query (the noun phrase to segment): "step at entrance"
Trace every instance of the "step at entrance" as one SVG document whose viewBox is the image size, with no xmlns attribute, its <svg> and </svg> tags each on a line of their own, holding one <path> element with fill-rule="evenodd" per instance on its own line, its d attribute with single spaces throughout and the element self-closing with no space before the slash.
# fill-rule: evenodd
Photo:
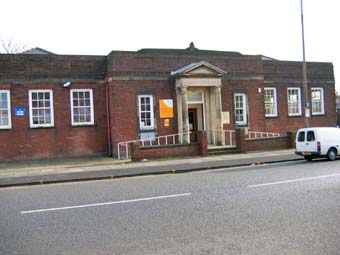
<svg viewBox="0 0 340 255">
<path fill-rule="evenodd" d="M 208 146 L 208 155 L 222 155 L 227 154 L 238 153 L 240 152 L 236 147 L 232 146 Z"/>
</svg>

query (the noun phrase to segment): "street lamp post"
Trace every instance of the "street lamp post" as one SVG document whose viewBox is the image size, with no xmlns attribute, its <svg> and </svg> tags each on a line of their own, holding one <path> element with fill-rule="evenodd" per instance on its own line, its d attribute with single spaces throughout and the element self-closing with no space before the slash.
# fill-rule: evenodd
<svg viewBox="0 0 340 255">
<path fill-rule="evenodd" d="M 300 0 L 301 12 L 301 16 L 302 34 L 302 40 L 303 58 L 303 90 L 304 98 L 305 98 L 304 102 L 305 108 L 304 106 L 305 114 L 305 126 L 308 127 L 309 127 L 310 108 L 310 104 L 308 98 L 307 76 L 306 64 L 305 55 L 305 47 L 304 32 L 304 28 L 303 9 L 303 0 Z"/>
</svg>

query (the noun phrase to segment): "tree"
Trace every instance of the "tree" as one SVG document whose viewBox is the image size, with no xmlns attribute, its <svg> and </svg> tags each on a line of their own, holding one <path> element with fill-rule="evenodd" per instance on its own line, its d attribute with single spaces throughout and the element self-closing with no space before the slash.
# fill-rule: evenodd
<svg viewBox="0 0 340 255">
<path fill-rule="evenodd" d="M 0 49 L 0 53 L 11 54 L 16 54 L 21 53 L 26 50 L 27 46 L 16 42 L 10 39 L 11 40 L 7 40 L 3 39 L 1 41 Z"/>
</svg>

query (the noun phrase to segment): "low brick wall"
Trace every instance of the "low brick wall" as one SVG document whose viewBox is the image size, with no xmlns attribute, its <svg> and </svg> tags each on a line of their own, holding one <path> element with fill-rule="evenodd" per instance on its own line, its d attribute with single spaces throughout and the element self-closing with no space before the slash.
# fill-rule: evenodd
<svg viewBox="0 0 340 255">
<path fill-rule="evenodd" d="M 201 156 L 201 149 L 200 144 L 190 144 L 186 145 L 173 145 L 161 146 L 145 147 L 141 147 L 138 145 L 133 145 L 132 153 L 131 157 L 132 161 L 140 161 L 144 159 L 164 158 L 171 157 L 197 156 Z"/>
<path fill-rule="evenodd" d="M 294 140 L 295 136 L 291 133 L 290 133 L 285 136 L 276 137 L 268 138 L 250 139 L 246 139 L 245 132 L 246 131 L 244 129 L 236 130 L 236 132 L 237 148 L 241 151 L 246 151 L 267 150 L 273 150 L 284 149 L 293 148 L 294 145 L 295 147 Z"/>
<path fill-rule="evenodd" d="M 288 149 L 288 137 L 286 136 L 282 136 L 280 137 L 271 138 L 255 139 L 250 139 L 252 140 L 247 139 L 244 141 L 246 149 L 246 151 L 266 150 Z"/>
<path fill-rule="evenodd" d="M 142 147 L 138 144 L 133 144 L 131 147 L 131 157 L 132 161 L 140 161 L 144 159 L 148 159 L 174 157 L 198 156 L 207 156 L 207 139 L 206 132 L 202 131 L 199 135 L 199 142 L 192 144 L 188 144 L 166 145 L 162 146 Z"/>
</svg>

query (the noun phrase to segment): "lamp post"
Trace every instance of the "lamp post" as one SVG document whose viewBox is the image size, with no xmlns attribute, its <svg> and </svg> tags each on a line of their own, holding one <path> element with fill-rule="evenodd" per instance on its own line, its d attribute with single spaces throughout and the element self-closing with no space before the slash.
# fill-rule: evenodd
<svg viewBox="0 0 340 255">
<path fill-rule="evenodd" d="M 304 28 L 303 9 L 303 0 L 300 0 L 301 12 L 301 16 L 302 34 L 302 40 L 303 58 L 303 90 L 304 98 L 305 98 L 304 102 L 305 108 L 304 106 L 305 115 L 305 119 L 304 117 L 306 127 L 309 127 L 310 108 L 310 104 L 308 98 L 307 76 L 306 64 L 305 55 L 305 47 L 304 32 Z"/>
</svg>

